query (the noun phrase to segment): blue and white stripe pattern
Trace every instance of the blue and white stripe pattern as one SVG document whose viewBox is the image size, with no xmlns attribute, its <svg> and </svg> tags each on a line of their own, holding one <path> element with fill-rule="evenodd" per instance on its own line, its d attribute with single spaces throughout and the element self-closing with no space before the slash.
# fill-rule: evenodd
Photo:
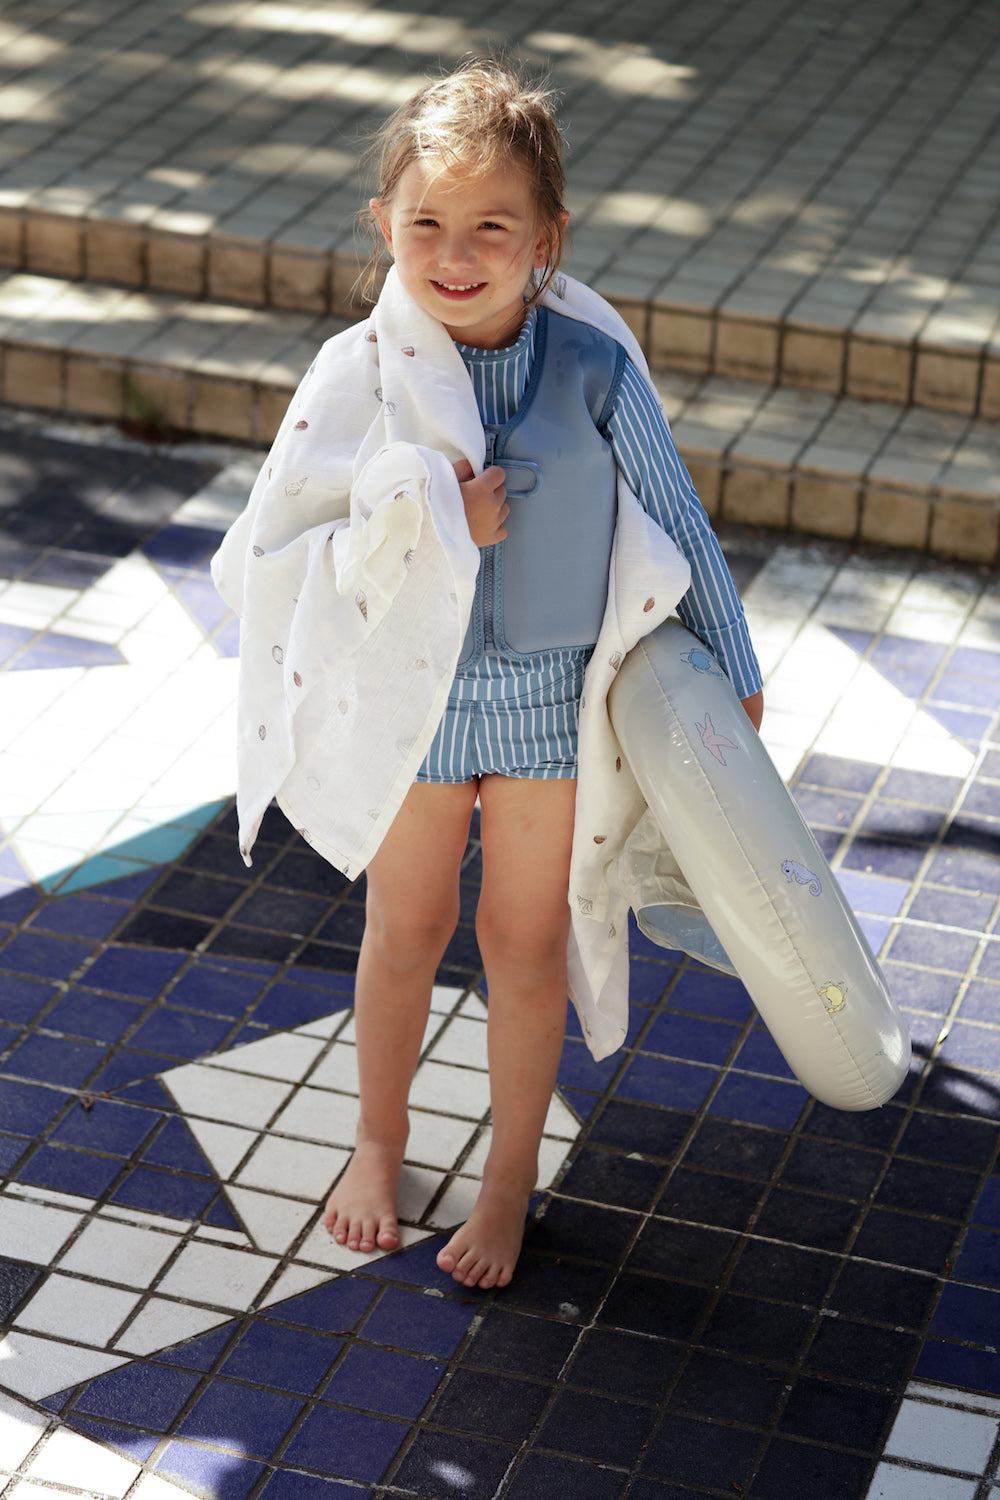
<svg viewBox="0 0 1000 1500">
<path fill-rule="evenodd" d="M 488 639 L 482 658 L 457 672 L 443 719 L 416 780 L 457 783 L 488 772 L 533 779 L 566 779 L 576 777 L 579 703 L 584 673 L 593 649 L 552 649 L 515 664 L 505 660 Z M 656 402 L 635 367 L 627 360 L 618 397 L 605 431 L 617 463 L 643 507 L 676 542 L 692 566 L 692 585 L 677 609 L 682 619 L 715 653 L 742 698 L 758 690 L 762 682 L 738 595 L 716 538 Z M 532 307 L 514 345 L 494 350 L 456 344 L 470 375 L 483 423 L 503 424 L 513 415 L 527 386 L 534 355 L 537 314 Z"/>
</svg>

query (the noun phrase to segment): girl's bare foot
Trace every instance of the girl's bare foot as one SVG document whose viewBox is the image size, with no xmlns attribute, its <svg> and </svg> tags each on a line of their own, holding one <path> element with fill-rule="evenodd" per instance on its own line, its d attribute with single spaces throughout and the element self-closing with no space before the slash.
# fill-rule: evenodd
<svg viewBox="0 0 1000 1500">
<path fill-rule="evenodd" d="M 356 1146 L 350 1161 L 327 1201 L 323 1219 L 323 1224 L 336 1242 L 353 1250 L 368 1254 L 377 1248 L 387 1251 L 395 1250 L 399 1244 L 396 1204 L 399 1177 L 405 1146 L 376 1141 L 360 1141 Z"/>
<path fill-rule="evenodd" d="M 505 1286 L 511 1281 L 523 1240 L 526 1214 L 532 1187 L 518 1186 L 508 1181 L 501 1183 L 484 1178 L 481 1190 L 469 1219 L 455 1233 L 436 1258 L 437 1267 L 465 1286 L 486 1289 Z"/>
</svg>

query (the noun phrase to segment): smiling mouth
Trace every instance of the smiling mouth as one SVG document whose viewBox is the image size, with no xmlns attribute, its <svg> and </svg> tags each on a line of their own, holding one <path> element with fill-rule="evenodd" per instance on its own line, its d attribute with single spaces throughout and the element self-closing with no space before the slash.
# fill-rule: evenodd
<svg viewBox="0 0 1000 1500">
<path fill-rule="evenodd" d="M 466 299 L 475 295 L 487 284 L 482 282 L 472 283 L 446 283 L 432 279 L 431 284 L 439 294 L 451 299 Z"/>
</svg>

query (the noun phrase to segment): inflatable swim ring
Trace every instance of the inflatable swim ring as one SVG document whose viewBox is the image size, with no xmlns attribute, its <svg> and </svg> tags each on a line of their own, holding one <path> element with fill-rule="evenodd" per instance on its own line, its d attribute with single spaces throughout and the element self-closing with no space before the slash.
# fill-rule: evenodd
<svg viewBox="0 0 1000 1500">
<path fill-rule="evenodd" d="M 910 1038 L 868 944 L 817 843 L 781 779 L 729 681 L 708 651 L 678 620 L 671 618 L 641 640 L 626 657 L 608 695 L 613 727 L 655 823 L 678 865 L 670 882 L 677 899 L 636 908 L 639 929 L 660 946 L 685 949 L 707 963 L 739 977 L 793 1072 L 817 1100 L 843 1110 L 865 1110 L 884 1104 L 902 1084 L 910 1062 Z"/>
</svg>

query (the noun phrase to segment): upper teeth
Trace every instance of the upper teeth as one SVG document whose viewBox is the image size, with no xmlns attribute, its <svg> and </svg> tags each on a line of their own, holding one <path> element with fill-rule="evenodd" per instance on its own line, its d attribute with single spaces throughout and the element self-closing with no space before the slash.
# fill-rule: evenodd
<svg viewBox="0 0 1000 1500">
<path fill-rule="evenodd" d="M 461 284 L 452 284 L 441 282 L 441 285 L 450 290 L 467 290 L 479 285 L 479 283 Z"/>
</svg>

